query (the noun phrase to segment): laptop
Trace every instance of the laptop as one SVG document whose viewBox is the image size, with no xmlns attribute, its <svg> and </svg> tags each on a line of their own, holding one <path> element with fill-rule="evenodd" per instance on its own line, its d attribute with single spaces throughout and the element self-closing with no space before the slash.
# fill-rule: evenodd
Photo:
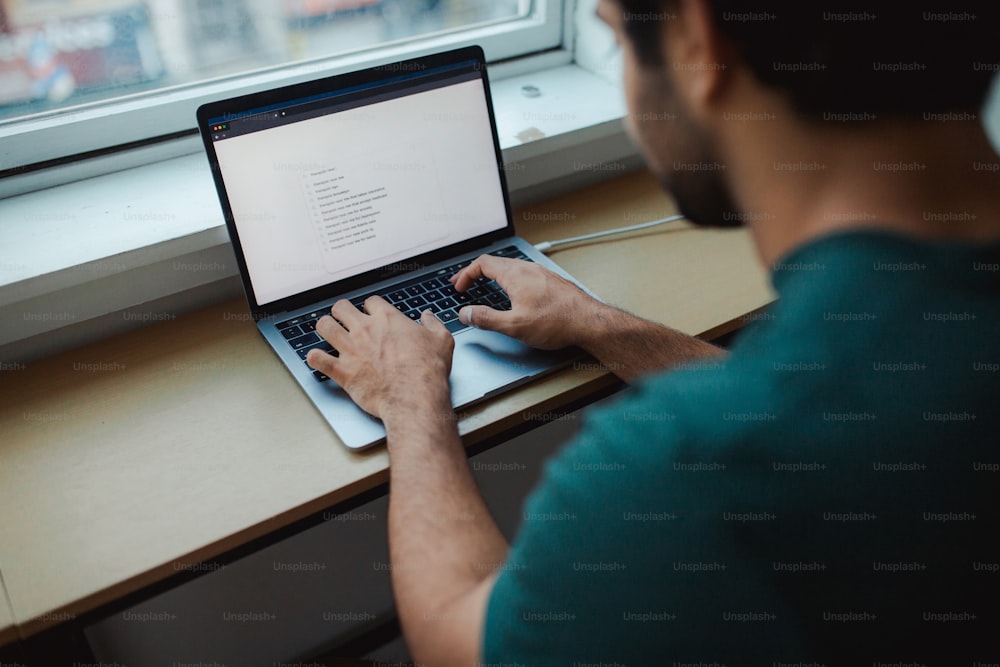
<svg viewBox="0 0 1000 667">
<path fill-rule="evenodd" d="M 258 329 L 308 397 L 347 447 L 358 449 L 385 441 L 383 424 L 360 409 L 339 386 L 304 362 L 309 349 L 332 349 L 315 331 L 315 324 L 338 300 L 347 298 L 360 309 L 368 295 L 381 294 L 405 316 L 418 320 L 422 311 L 430 308 L 454 335 L 456 343 L 450 380 L 453 406 L 459 409 L 492 397 L 570 362 L 580 351 L 542 352 L 501 334 L 466 327 L 458 319 L 458 309 L 467 304 L 485 304 L 502 310 L 511 308 L 507 296 L 494 281 L 482 280 L 464 294 L 456 292 L 447 278 L 484 253 L 536 262 L 577 283 L 574 279 L 515 233 L 483 53 L 480 47 L 470 47 L 206 104 L 198 109 L 197 118 L 248 301 Z"/>
</svg>

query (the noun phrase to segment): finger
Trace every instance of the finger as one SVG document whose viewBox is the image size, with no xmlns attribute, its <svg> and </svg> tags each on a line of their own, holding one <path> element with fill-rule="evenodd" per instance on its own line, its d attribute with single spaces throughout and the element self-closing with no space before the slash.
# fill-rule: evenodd
<svg viewBox="0 0 1000 667">
<path fill-rule="evenodd" d="M 442 330 L 450 335 L 446 327 L 430 309 L 422 311 L 420 322 L 426 329 L 435 333 L 441 333 Z"/>
<path fill-rule="evenodd" d="M 348 336 L 347 330 L 332 317 L 328 315 L 319 319 L 316 324 L 316 332 L 332 345 L 336 349 L 342 349 L 343 344 Z"/>
<path fill-rule="evenodd" d="M 361 319 L 364 315 L 349 301 L 343 299 L 336 302 L 331 310 L 332 315 L 338 321 L 349 331 L 358 326 Z"/>
<path fill-rule="evenodd" d="M 329 354 L 319 349 L 311 349 L 307 355 L 306 362 L 312 369 L 319 371 L 337 382 L 336 377 L 338 371 L 336 358 Z"/>
<path fill-rule="evenodd" d="M 387 309 L 398 313 L 399 311 L 380 296 L 376 295 L 372 295 L 365 300 L 365 309 L 368 314 L 373 314 L 379 310 Z"/>
<path fill-rule="evenodd" d="M 452 281 L 457 291 L 464 292 L 477 280 L 483 277 L 496 280 L 503 285 L 500 278 L 504 270 L 506 262 L 513 261 L 506 258 L 498 258 L 491 255 L 482 255 L 452 277 Z"/>
<path fill-rule="evenodd" d="M 499 311 L 487 306 L 476 305 L 463 307 L 459 312 L 459 320 L 466 325 L 481 329 L 487 330 L 498 331 L 502 333 L 507 333 L 506 329 L 511 315 L 511 311 Z"/>
</svg>

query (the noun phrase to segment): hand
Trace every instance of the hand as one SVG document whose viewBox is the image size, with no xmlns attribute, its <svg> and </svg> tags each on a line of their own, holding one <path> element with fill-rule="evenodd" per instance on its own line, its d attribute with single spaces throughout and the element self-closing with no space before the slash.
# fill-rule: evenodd
<svg viewBox="0 0 1000 667">
<path fill-rule="evenodd" d="M 338 351 L 339 357 L 317 350 L 311 350 L 306 359 L 309 366 L 327 375 L 345 390 L 363 410 L 385 421 L 392 410 L 425 409 L 435 401 L 450 403 L 448 384 L 455 339 L 431 311 L 422 313 L 421 326 L 406 317 L 380 297 L 372 296 L 365 301 L 365 312 L 361 312 L 346 300 L 338 301 L 331 309 L 332 316 L 325 316 L 317 322 L 316 331 Z"/>
<path fill-rule="evenodd" d="M 600 304 L 571 282 L 533 262 L 483 255 L 451 278 L 457 291 L 464 292 L 478 279 L 484 277 L 495 280 L 508 294 L 513 308 L 509 311 L 500 311 L 483 305 L 467 306 L 460 310 L 459 317 L 463 323 L 482 329 L 498 331 L 539 349 L 559 349 L 579 344 L 582 338 L 582 328 L 589 325 L 588 313 Z"/>
</svg>

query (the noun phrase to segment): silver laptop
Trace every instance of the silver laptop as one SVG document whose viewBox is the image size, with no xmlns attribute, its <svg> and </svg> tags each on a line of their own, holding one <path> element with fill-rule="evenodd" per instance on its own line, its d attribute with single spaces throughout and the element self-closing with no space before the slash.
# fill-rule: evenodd
<svg viewBox="0 0 1000 667">
<path fill-rule="evenodd" d="M 451 380 L 452 402 L 457 409 L 494 396 L 569 362 L 578 351 L 539 352 L 503 335 L 465 327 L 457 318 L 459 308 L 473 302 L 507 310 L 511 303 L 496 283 L 484 280 L 462 295 L 446 279 L 483 253 L 535 261 L 573 280 L 522 238 L 515 237 L 483 53 L 477 46 L 207 104 L 198 109 L 198 121 L 250 307 L 261 333 L 332 428 L 349 448 L 362 448 L 385 440 L 383 424 L 358 408 L 341 388 L 303 361 L 310 348 L 331 349 L 315 331 L 315 322 L 343 297 L 360 306 L 368 295 L 379 294 L 414 321 L 427 309 L 433 310 L 456 338 Z"/>
</svg>

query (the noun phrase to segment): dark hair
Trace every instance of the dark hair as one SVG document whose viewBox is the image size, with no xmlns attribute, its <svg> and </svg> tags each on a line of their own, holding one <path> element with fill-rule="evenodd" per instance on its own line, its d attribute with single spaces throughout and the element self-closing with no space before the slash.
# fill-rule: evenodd
<svg viewBox="0 0 1000 667">
<path fill-rule="evenodd" d="M 805 116 L 814 117 L 829 113 L 858 113 L 918 116 L 926 112 L 977 111 L 984 101 L 1000 60 L 998 0 L 968 0 L 955 9 L 932 10 L 906 0 L 870 0 L 864 3 L 803 0 L 763 0 L 743 3 L 738 0 L 709 0 L 717 28 L 732 43 L 738 55 L 763 84 L 786 93 L 794 107 Z M 676 0 L 617 0 L 625 14 L 625 28 L 641 62 L 652 67 L 662 63 L 661 34 L 662 22 L 675 18 Z"/>
</svg>

